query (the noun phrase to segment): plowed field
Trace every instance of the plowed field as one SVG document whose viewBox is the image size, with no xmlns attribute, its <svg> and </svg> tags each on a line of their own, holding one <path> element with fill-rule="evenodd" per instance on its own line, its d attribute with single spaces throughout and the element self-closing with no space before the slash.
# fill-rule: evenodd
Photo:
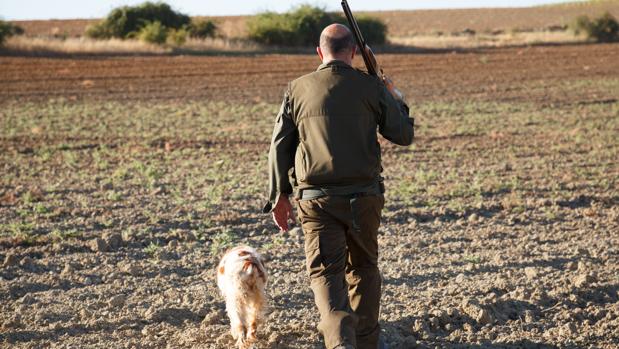
<svg viewBox="0 0 619 349">
<path fill-rule="evenodd" d="M 43 58 L 4 57 L 0 62 L 0 101 L 19 100 L 45 100 L 52 98 L 111 100 L 224 100 L 232 102 L 278 102 L 287 82 L 316 68 L 320 61 L 314 55 L 258 55 L 254 56 L 191 56 Z M 586 101 L 617 97 L 616 91 L 598 91 L 576 90 L 559 95 L 548 87 L 559 82 L 599 79 L 617 75 L 619 65 L 617 44 L 589 45 L 513 48 L 418 54 L 386 54 L 380 56 L 385 71 L 393 77 L 412 100 L 442 100 L 470 98 L 548 102 L 558 100 L 565 102 Z"/>
<path fill-rule="evenodd" d="M 278 233 L 269 217 L 259 212 L 267 193 L 266 159 L 273 121 L 287 81 L 316 69 L 318 58 L 307 55 L 251 55 L 241 56 L 35 57 L 0 56 L 0 348 L 231 348 L 233 344 L 223 302 L 215 287 L 215 266 L 224 250 L 239 243 L 253 245 L 269 257 L 269 315 L 259 329 L 258 348 L 322 348 L 316 328 L 318 320 L 304 268 L 302 230 Z M 619 341 L 619 63 L 618 44 L 545 46 L 412 54 L 379 54 L 385 70 L 405 92 L 418 125 L 415 144 L 402 149 L 381 140 L 387 190 L 379 241 L 383 289 L 381 327 L 391 348 L 616 348 Z"/>
</svg>

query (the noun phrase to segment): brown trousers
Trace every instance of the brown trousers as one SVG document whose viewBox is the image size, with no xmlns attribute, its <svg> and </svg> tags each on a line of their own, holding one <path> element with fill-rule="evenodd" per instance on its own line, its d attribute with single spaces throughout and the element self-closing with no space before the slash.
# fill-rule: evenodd
<svg viewBox="0 0 619 349">
<path fill-rule="evenodd" d="M 351 198 L 340 196 L 329 196 L 316 199 L 298 202 L 298 214 L 305 236 L 306 263 L 316 304 L 321 317 L 318 329 L 324 338 L 327 349 L 332 349 L 341 345 L 348 345 L 360 349 L 377 349 L 380 330 L 378 323 L 381 292 L 381 276 L 377 265 L 378 257 L 377 231 L 379 227 L 384 200 L 383 195 Z"/>
</svg>

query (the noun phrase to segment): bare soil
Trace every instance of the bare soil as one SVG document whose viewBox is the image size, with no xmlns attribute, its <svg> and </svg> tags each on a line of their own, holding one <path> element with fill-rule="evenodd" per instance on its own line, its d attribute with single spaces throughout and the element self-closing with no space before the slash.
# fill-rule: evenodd
<svg viewBox="0 0 619 349">
<path fill-rule="evenodd" d="M 259 330 L 258 348 L 322 348 L 316 327 L 318 319 L 304 269 L 302 232 L 297 228 L 286 234 L 277 233 L 269 217 L 258 212 L 266 197 L 266 158 L 273 119 L 287 81 L 316 68 L 317 58 L 307 55 L 251 55 L 243 56 L 39 57 L 0 56 L 0 348 L 225 348 L 233 346 L 223 304 L 215 284 L 215 267 L 223 251 L 236 244 L 250 244 L 269 256 L 269 317 Z M 619 192 L 617 188 L 619 141 L 619 44 L 547 46 L 410 54 L 380 54 L 385 69 L 405 92 L 418 123 L 416 144 L 402 149 L 381 140 L 387 187 L 386 204 L 379 240 L 383 288 L 381 323 L 386 340 L 395 348 L 616 348 L 619 338 Z"/>
<path fill-rule="evenodd" d="M 3 92 L 0 96 L 0 101 L 20 100 L 25 101 L 63 97 L 73 100 L 91 99 L 104 100 L 171 100 L 175 99 L 222 100 L 241 102 L 278 102 L 287 82 L 316 68 L 319 62 L 315 55 L 166 56 L 146 57 L 41 57 L 4 57 L 0 63 L 0 86 Z M 599 79 L 615 75 L 619 70 L 616 44 L 596 45 L 578 45 L 546 46 L 477 50 L 457 50 L 418 54 L 380 54 L 380 60 L 384 69 L 409 95 L 412 100 L 440 100 L 460 98 L 477 98 L 509 101 L 568 102 L 598 100 L 618 97 L 614 91 L 596 91 L 576 90 L 560 95 L 546 87 L 560 82 Z M 358 66 L 364 63 L 357 58 Z"/>
</svg>

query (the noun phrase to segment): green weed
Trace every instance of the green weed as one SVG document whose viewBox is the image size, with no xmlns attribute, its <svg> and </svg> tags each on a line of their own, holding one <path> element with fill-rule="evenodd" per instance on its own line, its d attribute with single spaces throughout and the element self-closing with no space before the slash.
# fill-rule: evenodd
<svg viewBox="0 0 619 349">
<path fill-rule="evenodd" d="M 143 249 L 144 252 L 151 257 L 152 257 L 162 248 L 158 244 L 154 242 L 150 242 L 150 244 Z"/>
<path fill-rule="evenodd" d="M 219 254 L 226 249 L 230 248 L 233 244 L 235 237 L 231 230 L 225 230 L 213 236 L 211 240 L 210 253 L 214 256 Z"/>
</svg>

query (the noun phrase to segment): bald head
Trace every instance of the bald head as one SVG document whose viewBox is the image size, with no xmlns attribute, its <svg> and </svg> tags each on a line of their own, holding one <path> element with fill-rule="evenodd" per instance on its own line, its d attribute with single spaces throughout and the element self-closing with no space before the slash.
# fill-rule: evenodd
<svg viewBox="0 0 619 349">
<path fill-rule="evenodd" d="M 332 60 L 336 59 L 345 61 L 352 60 L 353 51 L 355 47 L 354 39 L 352 33 L 346 26 L 339 24 L 331 24 L 322 31 L 320 38 L 320 50 L 319 54 L 323 60 Z"/>
</svg>

